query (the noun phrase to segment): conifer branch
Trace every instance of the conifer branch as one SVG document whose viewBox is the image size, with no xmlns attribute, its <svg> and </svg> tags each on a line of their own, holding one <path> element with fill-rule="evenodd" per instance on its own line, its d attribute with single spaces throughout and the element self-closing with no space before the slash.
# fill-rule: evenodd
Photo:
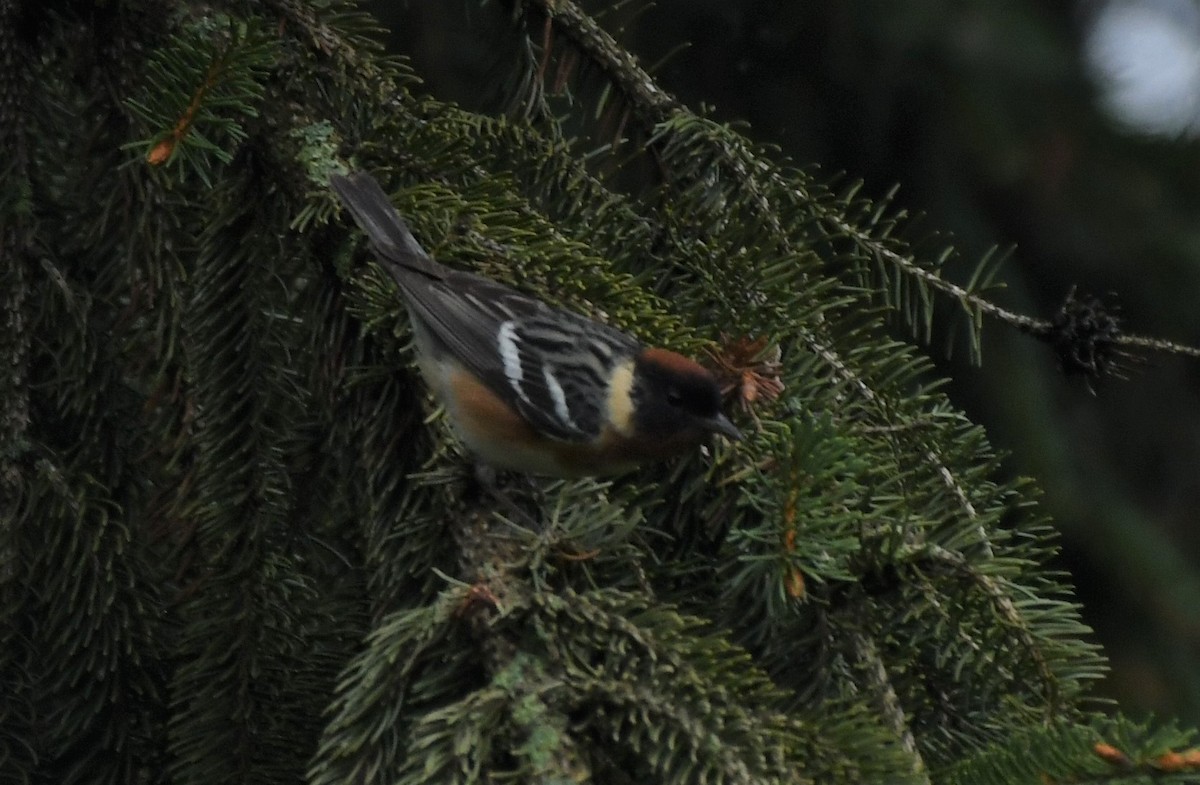
<svg viewBox="0 0 1200 785">
<path fill-rule="evenodd" d="M 483 116 L 409 92 L 412 74 L 359 34 L 376 28 L 347 4 L 269 0 L 236 6 L 183 5 L 160 27 L 125 22 L 127 12 L 163 7 L 137 1 L 91 9 L 121 33 L 95 84 L 86 83 L 93 29 L 39 9 L 36 52 L 21 59 L 42 92 L 23 120 L 39 170 L 32 215 L 54 219 L 22 273 L 19 328 L 33 336 L 15 352 L 29 438 L 51 458 L 21 470 L 18 531 L 20 584 L 0 568 L 0 621 L 16 606 L 29 620 L 0 646 L 0 685 L 17 694 L 0 709 L 0 759 L 24 781 L 65 781 L 104 762 L 103 782 L 246 777 L 267 783 L 310 782 L 655 781 L 672 782 L 944 782 L 936 769 L 979 757 L 978 743 L 1031 728 L 1037 741 L 1055 740 L 1042 720 L 1086 716 L 1076 699 L 1098 660 L 1045 563 L 1051 549 L 1027 514 L 1007 526 L 1019 489 L 993 480 L 994 459 L 980 432 L 921 385 L 918 353 L 881 337 L 875 302 L 833 267 L 870 257 L 824 218 L 833 216 L 886 244 L 878 224 L 848 213 L 816 183 L 779 167 L 739 134 L 699 118 L 659 89 L 631 57 L 570 2 L 526 2 L 525 72 L 552 93 L 605 57 L 633 91 L 613 80 L 603 118 L 630 125 L 664 166 L 658 213 L 590 173 L 571 124 L 530 111 L 534 124 Z M 784 357 L 759 368 L 785 407 L 812 402 L 812 412 L 768 421 L 744 448 L 610 482 L 549 483 L 536 498 L 509 487 L 506 503 L 464 495 L 459 454 L 425 418 L 426 390 L 406 367 L 407 321 L 393 290 L 361 271 L 344 227 L 331 225 L 325 175 L 349 159 L 387 175 L 400 209 L 450 263 L 539 291 L 551 288 L 578 310 L 609 308 L 613 321 L 681 348 L 703 344 L 683 315 L 717 303 L 732 329 L 774 339 Z M 205 181 L 130 156 L 133 117 L 199 151 Z M 1151 753 L 1119 736 L 1100 737 L 1131 761 L 1190 766 L 1189 745 L 1174 740 Z M 721 287 L 743 273 L 753 284 L 741 322 Z M 239 64 L 218 75 L 211 66 L 239 31 L 250 31 Z M 1107 762 L 1075 744 L 1069 772 Z M 752 298 L 802 286 L 804 303 Z M 0 56 L 5 45 L 11 0 L 0 0 Z M 713 219 L 696 233 L 671 210 Z M 83 111 L 100 122 L 78 129 L 60 118 Z M 9 81 L 0 72 L 0 135 Z"/>
<path fill-rule="evenodd" d="M 1193 783 L 1200 772 L 1200 753 L 1194 733 L 1178 730 L 1171 723 L 1152 729 L 1118 715 L 1092 724 L 1056 721 L 1012 733 L 979 750 L 973 755 L 937 772 L 938 781 L 953 785 L 1017 785 L 1030 782 L 1063 783 L 1071 782 L 1121 785 L 1150 782 Z"/>
<path fill-rule="evenodd" d="M 569 0 L 518 0 L 521 5 L 535 7 L 578 48 L 606 73 L 648 127 L 658 126 L 671 116 L 692 117 L 690 111 L 662 89 L 612 37 Z M 795 253 L 789 234 L 780 222 L 778 211 L 765 192 L 756 173 L 749 170 L 744 162 L 753 158 L 744 144 L 718 136 L 710 138 L 724 163 L 730 167 L 746 195 L 756 203 L 758 217 L 769 222 L 775 238 L 788 253 Z M 850 385 L 872 404 L 881 405 L 881 401 L 867 382 L 852 370 L 829 341 L 804 330 L 798 336 L 807 349 L 826 362 L 843 382 Z M 930 448 L 924 453 L 970 520 L 977 520 L 977 513 L 964 488 L 949 468 Z M 792 194 L 797 202 L 811 205 L 820 210 L 826 209 L 798 184 L 784 181 L 773 167 L 762 165 L 757 170 L 768 177 L 771 186 Z M 991 552 L 985 530 L 980 526 L 977 532 L 985 550 Z M 848 227 L 856 236 L 858 229 Z"/>
<path fill-rule="evenodd" d="M 1200 359 L 1200 348 L 1168 340 L 1143 336 L 1123 334 L 1117 337 L 1115 341 L 1118 346 L 1171 354 Z"/>
<path fill-rule="evenodd" d="M 546 26 L 550 25 L 592 62 L 600 66 L 640 115 L 651 120 L 651 124 L 657 123 L 681 108 L 676 99 L 658 86 L 655 80 L 639 66 L 635 57 L 621 46 L 599 25 L 570 0 L 512 0 L 516 5 L 530 10 L 535 9 L 545 20 Z M 551 41 L 551 35 L 547 30 L 542 38 L 545 45 Z M 544 58 L 549 56 L 548 52 L 543 52 Z"/>
<path fill-rule="evenodd" d="M 378 54 L 382 49 L 377 36 L 385 31 L 372 16 L 360 13 L 350 15 L 344 14 L 335 21 L 343 23 L 339 27 L 332 18 L 319 16 L 312 5 L 301 0 L 264 0 L 263 4 L 281 18 L 281 30 L 302 32 L 304 38 L 316 51 L 340 61 L 345 68 L 352 69 L 362 76 L 375 80 L 382 76 L 378 63 Z M 348 31 L 346 24 L 352 18 L 359 30 Z"/>
<path fill-rule="evenodd" d="M 1064 369 L 1069 373 L 1081 372 L 1093 377 L 1112 371 L 1119 371 L 1119 367 L 1074 367 L 1071 356 L 1078 348 L 1077 343 L 1063 348 L 1061 332 L 1054 321 L 1036 318 L 1011 311 L 915 262 L 912 258 L 897 252 L 866 231 L 846 221 L 843 215 L 792 182 L 784 181 L 773 168 L 764 166 L 759 172 L 767 176 L 770 187 L 794 192 L 797 201 L 805 203 L 839 235 L 848 238 L 868 256 L 883 260 L 903 273 L 933 288 L 956 301 L 969 313 L 974 310 L 1054 345 L 1061 359 L 1067 353 Z M 646 126 L 653 128 L 673 116 L 690 114 L 677 100 L 663 90 L 611 36 L 569 0 L 515 0 L 519 5 L 536 8 L 574 46 L 605 72 Z M 769 222 L 777 237 L 786 237 L 774 207 L 759 185 L 757 175 L 743 167 L 746 150 L 735 150 L 725 138 L 711 140 L 760 210 L 759 216 Z M 1200 348 L 1158 338 L 1119 334 L 1110 338 L 1113 349 L 1154 351 L 1200 359 Z M 543 40 L 551 40 L 548 31 Z"/>
<path fill-rule="evenodd" d="M 897 253 L 866 232 L 846 221 L 843 215 L 769 167 L 751 171 L 744 162 L 754 158 L 748 149 L 731 139 L 707 137 L 739 183 L 738 194 L 757 206 L 756 216 L 766 220 L 778 236 L 774 239 L 789 253 L 794 253 L 786 232 L 778 222 L 778 211 L 767 190 L 791 194 L 794 202 L 808 205 L 832 230 L 833 235 L 850 237 L 870 259 L 882 254 L 885 261 L 903 262 L 895 266 L 919 279 L 942 281 L 936 274 Z M 1059 709 L 1061 699 L 1058 679 L 1042 651 L 1043 642 L 1035 638 L 1030 623 L 1006 588 L 976 569 L 966 569 L 972 579 L 983 592 L 1036 669 L 1050 716 Z M 656 87 L 644 87 L 653 83 L 628 60 L 599 63 L 648 126 L 659 126 L 658 141 L 666 136 L 670 117 L 677 117 L 680 123 L 689 122 L 690 115 Z M 835 372 L 841 382 L 856 390 L 862 398 L 886 411 L 888 405 L 870 383 L 852 370 L 831 344 L 806 330 L 799 336 L 803 344 Z M 981 558 L 992 558 L 993 552 L 986 529 L 964 485 L 932 446 L 924 446 L 922 453 L 970 521 L 976 522 L 975 536 L 982 545 Z M 556 23 L 562 20 L 570 41 L 578 47 L 581 40 L 597 33 L 590 25 L 581 23 L 568 3 L 539 4 Z M 978 300 L 987 304 L 983 309 L 989 316 L 1005 316 L 1005 310 L 952 283 L 954 295 L 967 304 Z M 913 546 L 948 558 L 960 573 L 967 558 L 927 542 Z M 616 45 L 604 39 L 600 45 L 580 46 L 591 57 L 603 56 Z M 1036 322 L 1026 318 L 1023 324 L 1030 328 Z"/>
<path fill-rule="evenodd" d="M 903 271 L 956 300 L 968 311 L 973 309 L 1048 343 L 1067 342 L 1066 351 L 1076 350 L 1081 336 L 1063 334 L 1062 316 L 1077 303 L 1074 287 L 1068 294 L 1060 311 L 1060 317 L 1053 320 L 1041 319 L 1017 313 L 996 304 L 978 294 L 948 280 L 859 231 L 836 214 L 827 214 L 827 219 L 840 234 L 854 239 L 866 252 L 877 255 Z M 1101 336 L 1105 348 L 1146 350 L 1200 359 L 1200 348 L 1162 339 L 1126 334 L 1117 329 L 1112 334 Z M 1067 371 L 1085 371 L 1095 376 L 1102 375 L 1104 368 L 1072 368 L 1068 360 Z M 1093 298 L 1093 308 L 1100 305 Z M 1082 340 L 1087 341 L 1091 336 L 1083 336 Z"/>
<path fill-rule="evenodd" d="M 225 49 L 209 65 L 187 106 L 167 136 L 159 141 L 146 155 L 146 159 L 149 164 L 156 166 L 167 162 L 181 143 L 191 128 L 207 94 L 217 84 L 229 62 L 229 53 L 233 42 L 229 42 Z"/>
<path fill-rule="evenodd" d="M 913 774 L 926 783 L 930 782 L 928 770 L 920 751 L 902 703 L 889 677 L 885 663 L 873 641 L 863 631 L 850 632 L 852 649 L 857 657 L 857 665 L 866 672 L 882 716 L 898 739 L 902 748 L 911 760 Z"/>
<path fill-rule="evenodd" d="M 141 98 L 125 98 L 125 105 L 152 134 L 150 140 L 126 143 L 125 148 L 148 147 L 144 160 L 153 167 L 172 162 L 188 162 L 205 182 L 212 182 L 214 163 L 229 163 L 238 144 L 247 137 L 247 131 L 235 118 L 256 117 L 265 92 L 265 75 L 276 56 L 276 40 L 261 32 L 253 22 L 239 22 L 222 16 L 183 24 L 172 40 L 172 45 L 160 49 L 145 63 L 146 76 Z"/>
<path fill-rule="evenodd" d="M 1042 652 L 1042 645 L 1035 637 L 1028 622 L 1015 605 L 1010 591 L 1001 586 L 999 580 L 982 572 L 960 554 L 933 544 L 925 544 L 907 549 L 901 553 L 901 558 L 913 564 L 941 569 L 968 580 L 982 591 L 1007 629 L 1015 635 L 1029 658 L 1035 665 L 1045 693 L 1047 718 L 1052 717 L 1057 713 L 1061 698 L 1058 680 Z"/>
</svg>

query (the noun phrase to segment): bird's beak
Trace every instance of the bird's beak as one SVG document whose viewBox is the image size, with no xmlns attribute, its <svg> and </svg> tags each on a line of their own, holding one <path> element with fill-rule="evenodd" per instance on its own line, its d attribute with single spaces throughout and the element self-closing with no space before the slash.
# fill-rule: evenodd
<svg viewBox="0 0 1200 785">
<path fill-rule="evenodd" d="M 744 438 L 738 428 L 722 413 L 718 413 L 716 416 L 706 419 L 701 422 L 702 427 L 711 432 L 720 434 L 732 441 L 740 441 Z"/>
</svg>

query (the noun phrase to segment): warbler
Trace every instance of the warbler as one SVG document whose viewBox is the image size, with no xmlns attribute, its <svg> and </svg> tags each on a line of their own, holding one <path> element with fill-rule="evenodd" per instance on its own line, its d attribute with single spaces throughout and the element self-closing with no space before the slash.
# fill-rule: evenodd
<svg viewBox="0 0 1200 785">
<path fill-rule="evenodd" d="M 739 441 L 741 433 L 721 411 L 719 387 L 709 370 L 675 352 L 643 346 L 636 338 L 597 321 L 556 307 L 485 277 L 443 266 L 423 250 L 376 180 L 367 173 L 332 177 L 332 188 L 366 234 L 381 265 L 396 282 L 409 310 L 420 369 L 465 445 L 484 462 L 501 469 L 561 478 L 621 473 L 647 461 L 663 460 L 695 448 L 712 432 Z"/>
</svg>

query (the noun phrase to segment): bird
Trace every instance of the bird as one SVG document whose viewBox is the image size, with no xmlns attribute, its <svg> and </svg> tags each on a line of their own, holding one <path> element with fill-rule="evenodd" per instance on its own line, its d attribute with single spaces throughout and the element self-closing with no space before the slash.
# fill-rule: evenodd
<svg viewBox="0 0 1200 785">
<path fill-rule="evenodd" d="M 533 475 L 563 478 L 614 475 L 689 452 L 715 433 L 737 442 L 743 436 L 721 410 L 721 392 L 713 375 L 700 364 L 675 352 L 647 346 L 627 333 L 578 313 L 556 307 L 489 278 L 439 264 L 423 249 L 376 179 L 366 172 L 332 176 L 331 187 L 368 239 L 378 262 L 396 283 L 410 315 L 418 364 L 435 397 L 443 404 L 452 427 L 471 453 L 491 468 Z"/>
</svg>

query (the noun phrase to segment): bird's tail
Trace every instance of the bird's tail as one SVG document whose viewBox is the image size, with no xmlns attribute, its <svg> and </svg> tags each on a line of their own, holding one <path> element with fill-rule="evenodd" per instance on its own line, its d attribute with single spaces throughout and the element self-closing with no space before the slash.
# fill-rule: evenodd
<svg viewBox="0 0 1200 785">
<path fill-rule="evenodd" d="M 344 205 L 367 236 L 380 259 L 392 275 L 403 285 L 400 275 L 404 270 L 418 272 L 434 278 L 443 278 L 444 268 L 430 257 L 412 235 L 407 225 L 375 178 L 363 171 L 348 176 L 334 175 L 331 179 L 331 185 Z"/>
</svg>

